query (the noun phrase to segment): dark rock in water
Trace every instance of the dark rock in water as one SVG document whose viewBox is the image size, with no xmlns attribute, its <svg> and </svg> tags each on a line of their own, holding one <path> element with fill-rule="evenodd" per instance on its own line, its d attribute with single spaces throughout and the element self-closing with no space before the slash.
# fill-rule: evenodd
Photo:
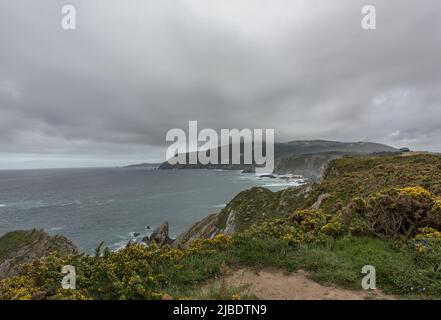
<svg viewBox="0 0 441 320">
<path fill-rule="evenodd" d="M 170 239 L 169 236 L 169 226 L 168 222 L 163 222 L 159 227 L 154 230 L 150 237 L 145 237 L 141 240 L 144 242 L 148 245 L 150 245 L 153 241 L 157 243 L 155 244 L 162 245 L 168 244 L 170 245 L 172 244 L 174 240 Z"/>
<path fill-rule="evenodd" d="M 251 166 L 247 168 L 242 171 L 242 173 L 255 173 L 256 171 L 255 172 L 255 167 L 253 166 Z"/>
<path fill-rule="evenodd" d="M 149 230 L 152 228 L 149 226 L 144 227 Z"/>
<path fill-rule="evenodd" d="M 57 253 L 61 255 L 78 254 L 78 250 L 74 244 L 68 239 L 63 236 L 51 236 L 42 230 L 33 230 L 25 231 L 16 231 L 10 232 L 0 237 L 0 279 L 6 278 L 16 275 L 19 270 L 19 266 L 23 263 L 34 259 L 47 257 L 52 253 Z"/>
<path fill-rule="evenodd" d="M 138 232 L 132 232 L 132 235 L 135 237 L 137 237 L 141 234 Z"/>
<path fill-rule="evenodd" d="M 264 175 L 260 175 L 259 178 L 273 178 L 273 179 L 277 178 L 277 176 L 270 174 L 266 174 Z"/>
</svg>

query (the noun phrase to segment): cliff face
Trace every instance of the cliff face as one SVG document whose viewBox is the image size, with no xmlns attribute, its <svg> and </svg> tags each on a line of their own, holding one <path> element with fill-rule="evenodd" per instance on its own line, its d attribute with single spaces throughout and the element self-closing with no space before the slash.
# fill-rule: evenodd
<svg viewBox="0 0 441 320">
<path fill-rule="evenodd" d="M 338 152 L 330 152 L 328 153 L 319 153 L 315 154 L 299 155 L 283 158 L 276 161 L 274 171 L 277 174 L 290 174 L 299 175 L 314 181 L 318 181 L 321 180 L 329 163 L 333 160 L 337 159 L 345 155 L 344 153 Z"/>
<path fill-rule="evenodd" d="M 0 279 L 14 276 L 17 272 L 19 265 L 32 259 L 46 257 L 52 253 L 58 253 L 62 255 L 77 253 L 78 251 L 75 245 L 69 240 L 62 236 L 51 236 L 41 230 L 33 230 L 29 231 L 18 231 L 10 232 L 0 237 Z"/>
<path fill-rule="evenodd" d="M 211 238 L 219 234 L 225 234 L 230 236 L 249 228 L 250 226 L 274 217 L 286 215 L 303 205 L 310 189 L 307 185 L 302 187 L 290 188 L 277 192 L 273 192 L 265 188 L 257 187 L 241 192 L 219 213 L 213 214 L 196 223 L 176 239 L 175 245 L 187 245 L 196 239 L 203 238 Z"/>
</svg>

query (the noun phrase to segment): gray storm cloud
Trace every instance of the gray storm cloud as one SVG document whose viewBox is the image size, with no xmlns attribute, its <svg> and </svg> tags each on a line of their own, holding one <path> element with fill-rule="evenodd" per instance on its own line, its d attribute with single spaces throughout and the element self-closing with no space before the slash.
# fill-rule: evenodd
<svg viewBox="0 0 441 320">
<path fill-rule="evenodd" d="M 187 128 L 189 120 L 198 120 L 200 127 L 221 128 L 274 128 L 279 141 L 320 138 L 347 141 L 366 140 L 441 152 L 441 57 L 441 2 L 437 0 L 409 0 L 369 1 L 377 10 L 377 31 L 366 31 L 361 28 L 361 9 L 366 1 L 350 0 L 270 0 L 163 0 L 159 1 L 75 0 L 68 1 L 77 8 L 77 30 L 65 31 L 60 27 L 62 1 L 0 0 L 0 167 L 39 166 L 43 163 L 57 166 L 115 164 L 140 160 L 159 161 L 165 157 L 165 133 L 172 128 Z"/>
</svg>

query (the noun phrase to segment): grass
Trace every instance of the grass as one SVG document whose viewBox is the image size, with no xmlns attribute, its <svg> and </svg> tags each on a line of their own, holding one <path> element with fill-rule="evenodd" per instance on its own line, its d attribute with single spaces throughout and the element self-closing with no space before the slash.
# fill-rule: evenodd
<svg viewBox="0 0 441 320">
<path fill-rule="evenodd" d="M 324 209 L 334 211 L 336 207 L 347 204 L 354 197 L 365 197 L 373 193 L 380 191 L 385 188 L 421 186 L 427 189 L 437 196 L 441 195 L 441 157 L 436 155 L 417 155 L 409 157 L 393 156 L 387 156 L 375 157 L 369 156 L 345 157 L 331 162 L 326 171 L 323 181 L 315 188 L 310 198 L 309 205 L 313 203 L 319 194 L 330 193 L 330 197 L 323 202 Z"/>
<path fill-rule="evenodd" d="M 167 294 L 176 299 L 214 299 L 253 298 L 242 295 L 241 288 L 214 288 L 208 291 L 202 289 L 208 280 L 221 277 L 228 268 L 250 267 L 257 270 L 267 266 L 278 267 L 288 271 L 294 271 L 298 269 L 309 271 L 313 280 L 326 285 L 337 285 L 344 288 L 361 289 L 361 270 L 364 265 L 372 265 L 376 268 L 378 288 L 387 293 L 391 293 L 410 298 L 433 299 L 441 299 L 441 274 L 422 266 L 415 253 L 410 247 L 387 239 L 367 237 L 346 237 L 338 239 L 328 238 L 325 241 L 307 245 L 293 246 L 278 238 L 256 238 L 251 234 L 246 233 L 233 238 L 231 243 L 224 247 L 213 247 L 207 239 L 205 244 L 189 254 L 170 259 L 165 257 L 174 256 L 176 249 L 160 248 L 153 250 L 136 245 L 132 248 L 115 253 L 108 253 L 103 256 L 92 257 L 83 255 L 71 257 L 53 257 L 33 263 L 18 277 L 7 280 L 0 284 L 0 297 L 4 299 L 13 298 L 31 298 L 33 293 L 46 290 L 57 293 L 47 298 L 56 299 L 72 299 L 83 298 L 106 299 L 155 299 Z M 75 265 L 77 270 L 77 287 L 83 289 L 73 296 L 68 292 L 59 290 L 59 284 L 61 280 L 60 267 L 65 264 Z M 41 285 L 36 287 L 37 279 Z"/>
<path fill-rule="evenodd" d="M 378 239 L 366 237 L 356 237 L 329 241 L 323 246 L 311 247 L 301 250 L 300 256 L 304 268 L 312 272 L 312 279 L 325 284 L 336 284 L 343 287 L 353 289 L 360 289 L 362 276 L 361 272 L 363 265 L 371 265 L 375 267 L 377 279 L 377 287 L 383 291 L 389 293 L 404 295 L 412 293 L 412 287 L 416 290 L 420 287 L 428 287 L 430 281 L 419 275 L 418 268 L 415 263 L 415 255 L 411 252 L 386 239 Z M 431 292 L 431 294 L 436 294 L 436 292 Z"/>
<path fill-rule="evenodd" d="M 441 299 L 441 282 L 435 278 L 440 276 L 426 268 L 421 268 L 416 254 L 408 247 L 385 238 L 359 237 L 347 237 L 339 239 L 328 238 L 324 243 L 304 246 L 294 248 L 279 240 L 274 239 L 270 241 L 247 239 L 241 236 L 229 250 L 215 253 L 208 258 L 194 257 L 183 262 L 188 266 L 187 271 L 175 275 L 172 282 L 176 285 L 175 289 L 193 285 L 191 290 L 172 290 L 176 296 L 185 296 L 192 295 L 199 298 L 204 294 L 196 289 L 206 281 L 222 275 L 222 270 L 226 267 L 232 268 L 249 267 L 258 270 L 267 266 L 277 267 L 291 272 L 300 269 L 308 271 L 312 279 L 324 285 L 336 285 L 343 288 L 361 290 L 361 281 L 364 276 L 361 272 L 363 266 L 371 265 L 376 268 L 377 288 L 386 293 L 392 294 L 411 299 Z"/>
<path fill-rule="evenodd" d="M 205 289 L 200 290 L 195 290 L 191 295 L 193 299 L 200 300 L 257 300 L 256 296 L 247 293 L 247 286 L 237 287 L 227 285 L 225 281 L 221 280 L 219 284 L 212 285 Z"/>
<path fill-rule="evenodd" d="M 303 246 L 297 249 L 291 247 L 280 241 L 275 241 L 268 243 L 260 242 L 251 244 L 243 240 L 226 253 L 214 259 L 220 263 L 219 267 L 225 263 L 231 267 L 241 267 L 246 266 L 258 270 L 266 266 L 272 266 L 282 268 L 288 271 L 302 269 L 309 272 L 313 280 L 324 285 L 336 285 L 343 288 L 361 290 L 361 281 L 364 276 L 361 272 L 363 266 L 368 265 L 374 266 L 376 270 L 377 288 L 387 293 L 413 299 L 441 299 L 441 283 L 438 279 L 441 275 L 421 267 L 415 253 L 407 247 L 387 239 L 383 239 L 368 237 L 348 237 L 350 238 L 333 239 L 329 238 L 325 243 Z"/>
<path fill-rule="evenodd" d="M 31 243 L 32 239 L 33 231 L 13 231 L 15 232 L 10 232 L 1 237 L 0 238 L 0 263 L 11 257 L 15 253 L 22 247 Z"/>
</svg>

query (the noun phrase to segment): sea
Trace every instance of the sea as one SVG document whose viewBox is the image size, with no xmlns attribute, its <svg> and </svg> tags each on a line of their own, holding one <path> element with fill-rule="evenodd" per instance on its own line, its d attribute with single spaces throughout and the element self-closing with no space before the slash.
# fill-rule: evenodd
<svg viewBox="0 0 441 320">
<path fill-rule="evenodd" d="M 76 169 L 0 170 L 0 235 L 15 230 L 43 229 L 52 235 L 61 234 L 72 240 L 82 252 L 93 253 L 100 243 L 112 250 L 116 250 L 123 247 L 130 241 L 139 241 L 164 221 L 168 221 L 170 226 L 170 236 L 175 237 L 197 221 L 212 213 L 219 212 L 235 195 L 244 190 L 256 186 L 263 186 L 275 191 L 302 184 L 304 180 L 299 177 L 261 177 L 236 171 L 208 170 L 157 170 L 153 168 L 84 168 Z"/>
</svg>

